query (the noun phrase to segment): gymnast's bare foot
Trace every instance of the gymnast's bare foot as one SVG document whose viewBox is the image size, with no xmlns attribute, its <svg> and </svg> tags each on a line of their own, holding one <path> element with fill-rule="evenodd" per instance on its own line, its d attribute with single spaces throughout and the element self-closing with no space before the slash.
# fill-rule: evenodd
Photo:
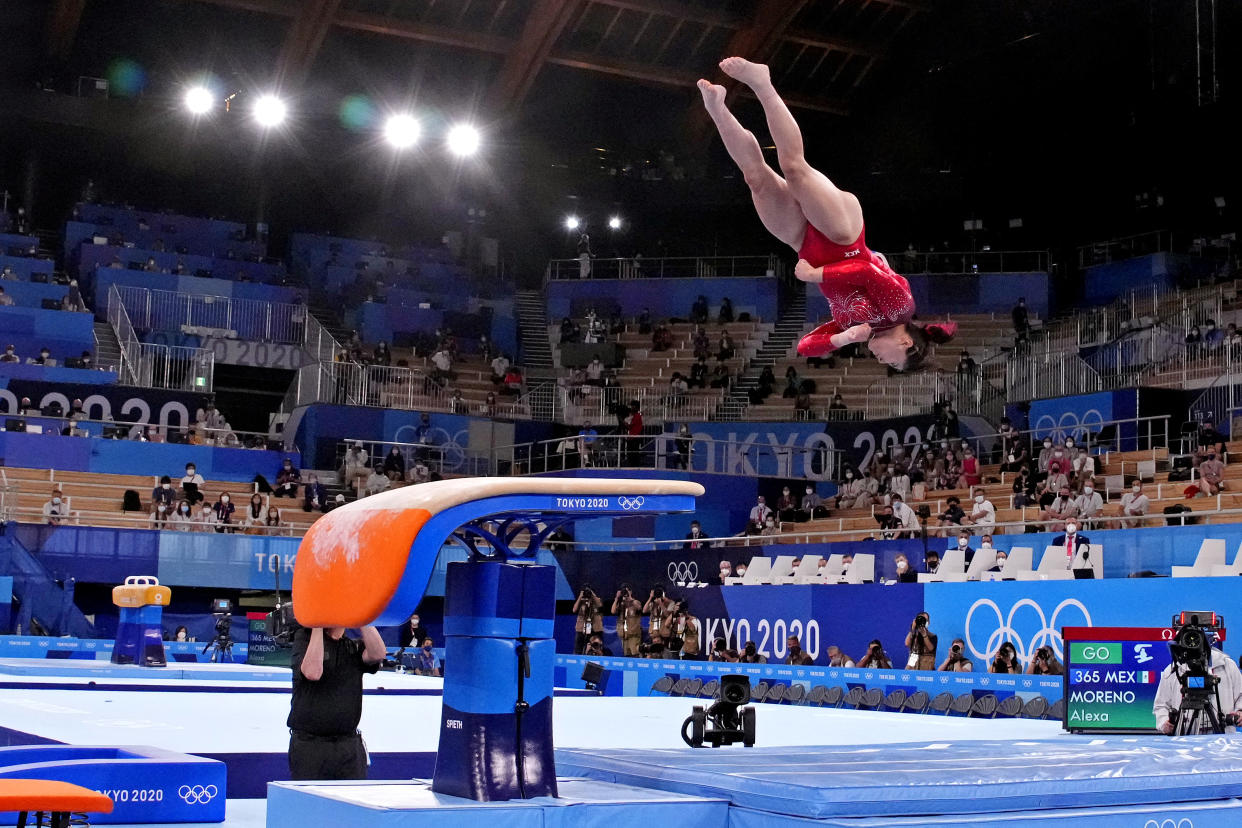
<svg viewBox="0 0 1242 828">
<path fill-rule="evenodd" d="M 772 88 L 769 69 L 767 65 L 754 63 L 740 57 L 729 57 L 720 62 L 720 68 L 729 76 L 745 84 L 757 93 Z"/>
<path fill-rule="evenodd" d="M 725 99 L 726 91 L 724 87 L 719 85 L 713 84 L 703 79 L 699 79 L 697 85 L 703 97 L 705 106 L 709 112 L 716 112 L 725 105 Z"/>
</svg>

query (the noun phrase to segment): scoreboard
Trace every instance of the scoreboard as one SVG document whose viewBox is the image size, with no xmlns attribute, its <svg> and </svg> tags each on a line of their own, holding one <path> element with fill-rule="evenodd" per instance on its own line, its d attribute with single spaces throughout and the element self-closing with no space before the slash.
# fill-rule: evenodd
<svg viewBox="0 0 1242 828">
<path fill-rule="evenodd" d="M 1065 658 L 1064 713 L 1063 726 L 1072 732 L 1154 732 L 1156 727 L 1153 705 L 1161 674 L 1172 663 L 1168 643 L 1174 633 L 1168 628 L 1065 627 L 1062 631 Z"/>
</svg>

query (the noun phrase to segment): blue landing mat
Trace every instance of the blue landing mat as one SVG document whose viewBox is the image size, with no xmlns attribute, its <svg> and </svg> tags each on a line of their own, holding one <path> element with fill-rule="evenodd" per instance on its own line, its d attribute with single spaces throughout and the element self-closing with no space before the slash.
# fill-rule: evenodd
<svg viewBox="0 0 1242 828">
<path fill-rule="evenodd" d="M 734 806 L 756 812 L 802 818 L 906 816 L 924 814 L 980 814 L 1038 809 L 1083 808 L 1225 799 L 1242 796 L 1242 736 L 1065 738 L 1055 740 L 896 744 L 872 746 L 824 746 L 800 748 L 620 750 L 556 750 L 558 773 L 672 792 L 727 798 Z"/>
<path fill-rule="evenodd" d="M 726 828 L 730 808 L 725 800 L 667 793 L 582 779 L 558 779 L 559 797 L 484 803 L 433 793 L 426 782 L 281 782 L 269 784 L 267 806 L 267 828 L 313 828 L 317 826 L 366 826 L 373 828 L 472 828 L 489 823 L 510 828 L 650 828 L 669 825 L 678 828 Z"/>
</svg>

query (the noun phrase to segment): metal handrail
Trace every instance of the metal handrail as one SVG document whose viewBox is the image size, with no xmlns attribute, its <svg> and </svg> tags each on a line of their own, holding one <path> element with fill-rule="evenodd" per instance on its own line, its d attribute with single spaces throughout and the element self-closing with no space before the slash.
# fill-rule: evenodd
<svg viewBox="0 0 1242 828">
<path fill-rule="evenodd" d="M 169 330 L 181 332 L 215 331 L 222 337 L 302 345 L 306 339 L 305 321 L 309 314 L 305 304 L 272 302 L 223 296 L 153 289 L 134 286 L 118 286 L 121 300 L 131 320 L 138 320 L 137 327 L 146 330 Z"/>
<path fill-rule="evenodd" d="M 171 346 L 140 342 L 117 285 L 113 283 L 108 292 L 107 319 L 117 338 L 121 355 L 121 364 L 116 367 L 120 384 L 144 387 L 209 392 L 213 390 L 215 355 L 212 349 Z"/>
<path fill-rule="evenodd" d="M 706 278 L 754 277 L 757 272 L 783 278 L 786 267 L 781 257 L 775 254 L 758 255 L 706 257 L 665 257 L 648 259 L 638 256 L 627 258 L 592 258 L 585 276 L 580 258 L 550 260 L 545 273 L 545 282 L 582 279 Z"/>
<path fill-rule="evenodd" d="M 209 532 L 215 534 L 215 524 L 191 523 L 192 528 L 184 530 L 152 526 L 150 515 L 139 517 L 96 510 L 70 509 L 67 514 L 58 518 L 53 524 L 38 507 L 18 507 L 12 509 L 7 520 L 28 524 L 116 528 L 117 523 L 134 525 L 122 528 L 145 529 L 161 531 L 183 532 L 189 534 Z M 298 537 L 304 533 L 305 528 L 286 524 L 270 528 L 265 524 L 248 526 L 239 521 L 226 525 L 233 528 L 224 534 L 252 534 L 276 537 Z M 95 523 L 91 521 L 107 521 L 107 523 Z"/>
</svg>

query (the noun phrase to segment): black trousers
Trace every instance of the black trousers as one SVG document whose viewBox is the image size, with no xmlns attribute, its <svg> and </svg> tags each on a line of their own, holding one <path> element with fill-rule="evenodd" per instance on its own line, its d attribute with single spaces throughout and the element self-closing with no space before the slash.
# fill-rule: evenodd
<svg viewBox="0 0 1242 828">
<path fill-rule="evenodd" d="M 367 778 L 367 758 L 361 735 L 357 734 L 338 737 L 319 737 L 298 732 L 291 732 L 289 751 L 290 780 L 363 780 Z"/>
</svg>

